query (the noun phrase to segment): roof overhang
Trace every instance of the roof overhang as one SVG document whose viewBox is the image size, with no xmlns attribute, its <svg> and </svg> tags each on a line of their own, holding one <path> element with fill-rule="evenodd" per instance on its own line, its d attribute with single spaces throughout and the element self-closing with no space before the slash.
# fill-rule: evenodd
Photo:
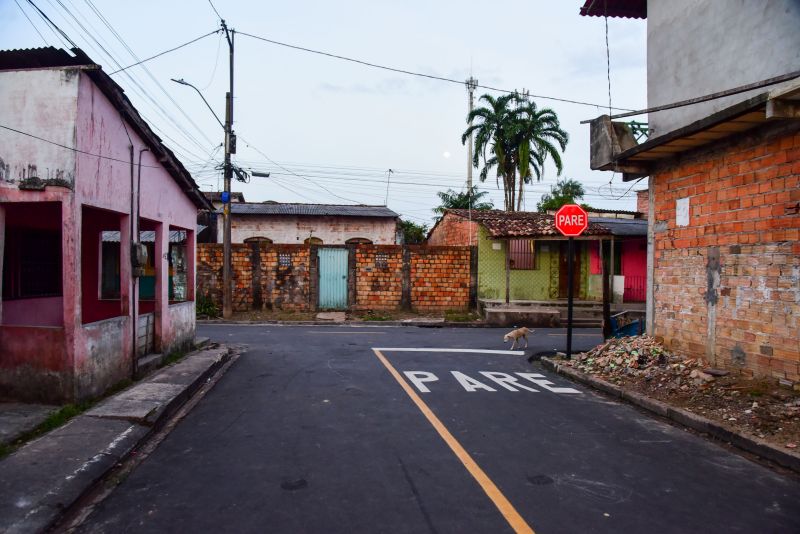
<svg viewBox="0 0 800 534">
<path fill-rule="evenodd" d="M 584 4 L 580 9 L 581 16 L 589 16 L 627 18 L 647 19 L 647 0 L 586 0 Z"/>
<path fill-rule="evenodd" d="M 800 119 L 800 81 L 787 88 L 762 93 L 688 125 L 629 148 L 617 152 L 613 149 L 621 145 L 612 141 L 610 151 L 616 153 L 605 163 L 592 167 L 598 170 L 611 170 L 622 172 L 624 182 L 649 175 L 655 165 L 685 152 L 737 134 L 742 133 L 776 119 Z M 608 132 L 615 130 L 608 128 L 608 117 L 604 116 L 591 122 L 593 130 Z M 595 138 L 591 149 L 595 152 Z M 621 123 L 610 123 L 616 125 Z"/>
</svg>

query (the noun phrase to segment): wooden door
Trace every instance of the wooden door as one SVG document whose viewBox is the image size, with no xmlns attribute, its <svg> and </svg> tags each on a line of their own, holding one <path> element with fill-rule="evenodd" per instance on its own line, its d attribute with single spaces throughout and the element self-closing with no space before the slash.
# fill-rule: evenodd
<svg viewBox="0 0 800 534">
<path fill-rule="evenodd" d="M 568 241 L 560 241 L 559 268 L 559 298 L 568 298 Z M 578 300 L 580 292 L 581 254 L 582 242 L 574 241 L 573 278 L 573 298 Z"/>
</svg>

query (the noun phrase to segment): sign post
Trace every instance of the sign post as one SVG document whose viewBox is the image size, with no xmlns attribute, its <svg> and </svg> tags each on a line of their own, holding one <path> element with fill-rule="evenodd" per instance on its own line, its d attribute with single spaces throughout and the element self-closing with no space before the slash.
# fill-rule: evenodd
<svg viewBox="0 0 800 534">
<path fill-rule="evenodd" d="M 580 236 L 584 232 L 588 226 L 588 214 L 579 205 L 573 204 L 568 204 L 561 207 L 555 214 L 555 224 L 556 228 L 560 233 L 568 238 L 568 299 L 567 322 L 567 335 L 566 358 L 570 360 L 572 351 L 573 300 L 574 296 L 574 237 Z"/>
</svg>

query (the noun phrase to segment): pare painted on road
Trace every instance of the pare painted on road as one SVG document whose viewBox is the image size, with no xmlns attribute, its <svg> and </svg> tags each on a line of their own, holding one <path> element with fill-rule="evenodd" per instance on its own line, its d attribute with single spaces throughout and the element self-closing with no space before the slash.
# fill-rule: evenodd
<svg viewBox="0 0 800 534">
<path fill-rule="evenodd" d="M 542 390 L 559 394 L 578 394 L 582 392 L 568 387 L 557 387 L 543 375 L 535 373 L 517 372 L 512 374 L 494 371 L 479 371 L 480 380 L 459 371 L 450 371 L 450 374 L 441 379 L 454 379 L 467 392 L 496 392 L 500 391 L 537 393 Z M 440 382 L 440 378 L 434 373 L 426 371 L 403 371 L 403 373 L 420 393 L 430 393 L 432 389 L 436 389 L 434 383 Z M 533 388 L 530 384 L 537 386 L 542 389 Z"/>
</svg>

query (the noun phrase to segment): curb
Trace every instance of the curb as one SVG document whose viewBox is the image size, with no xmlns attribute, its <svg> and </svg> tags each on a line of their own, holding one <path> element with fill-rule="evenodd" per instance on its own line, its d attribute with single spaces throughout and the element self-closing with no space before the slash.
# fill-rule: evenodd
<svg viewBox="0 0 800 534">
<path fill-rule="evenodd" d="M 800 454 L 789 452 L 781 449 L 772 444 L 758 438 L 735 432 L 721 425 L 715 421 L 688 411 L 622 388 L 604 380 L 563 365 L 547 357 L 542 357 L 541 361 L 543 366 L 549 370 L 596 389 L 672 421 L 730 444 L 736 447 L 782 466 L 800 474 Z"/>
<path fill-rule="evenodd" d="M 0 532 L 34 532 L 45 531 L 58 523 L 66 511 L 78 503 L 104 480 L 117 464 L 126 460 L 136 450 L 143 446 L 152 436 L 166 425 L 171 417 L 213 376 L 232 358 L 232 349 L 223 345 L 219 354 L 216 359 L 195 376 L 186 376 L 183 389 L 140 420 L 92 415 L 91 410 L 74 418 L 63 426 L 38 438 L 3 460 L 1 466 L 6 468 L 4 472 L 23 476 L 28 489 L 18 488 L 8 485 L 0 485 L 0 490 L 13 493 L 24 492 L 32 500 L 27 509 L 8 514 L 0 523 Z M 88 449 L 80 451 L 90 459 L 78 469 L 65 478 L 61 475 L 50 473 L 37 477 L 35 470 L 38 458 L 45 454 L 50 458 L 62 452 L 58 445 L 65 437 L 75 433 L 75 428 L 94 430 L 107 437 L 94 441 L 100 449 Z M 160 373 L 156 372 L 107 400 L 157 379 Z M 200 349 L 192 352 L 174 365 L 179 365 L 193 355 L 205 352 L 210 349 Z M 23 454 L 19 459 L 13 459 L 17 454 Z M 161 370 L 171 369 L 172 364 Z M 7 464 L 12 459 L 14 464 Z"/>
</svg>

